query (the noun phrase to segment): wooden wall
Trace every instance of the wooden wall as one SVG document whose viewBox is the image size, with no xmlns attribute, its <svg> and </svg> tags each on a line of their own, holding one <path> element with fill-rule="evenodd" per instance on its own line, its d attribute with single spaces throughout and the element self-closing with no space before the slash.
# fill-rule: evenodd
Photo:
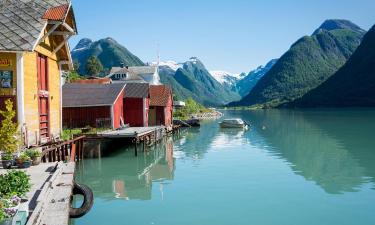
<svg viewBox="0 0 375 225">
<path fill-rule="evenodd" d="M 124 95 L 124 91 L 122 91 L 120 95 L 118 97 L 116 101 L 113 106 L 113 121 L 114 129 L 117 129 L 121 127 L 121 119 L 122 119 L 124 123 L 123 103 Z"/>
<path fill-rule="evenodd" d="M 129 124 L 132 127 L 140 127 L 147 126 L 148 123 L 145 123 L 146 119 L 143 110 L 144 106 L 143 105 L 143 101 L 145 101 L 141 98 L 124 98 L 124 112 L 125 124 Z"/>
<path fill-rule="evenodd" d="M 96 107 L 81 107 L 67 108 L 63 108 L 63 127 L 66 128 L 82 128 L 88 125 L 92 127 L 96 127 L 96 123 L 97 119 L 111 119 L 111 107 L 109 106 L 98 106 Z M 111 125 L 112 123 L 108 124 Z"/>
</svg>

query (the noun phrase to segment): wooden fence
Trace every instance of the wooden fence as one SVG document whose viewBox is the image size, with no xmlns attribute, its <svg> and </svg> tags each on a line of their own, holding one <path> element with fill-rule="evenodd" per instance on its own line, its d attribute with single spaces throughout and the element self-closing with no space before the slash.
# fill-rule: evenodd
<svg viewBox="0 0 375 225">
<path fill-rule="evenodd" d="M 81 136 L 72 140 L 66 141 L 59 143 L 54 144 L 43 147 L 42 156 L 42 162 L 46 163 L 46 162 L 73 161 L 79 161 L 83 159 L 83 148 L 84 140 L 85 136 Z"/>
</svg>

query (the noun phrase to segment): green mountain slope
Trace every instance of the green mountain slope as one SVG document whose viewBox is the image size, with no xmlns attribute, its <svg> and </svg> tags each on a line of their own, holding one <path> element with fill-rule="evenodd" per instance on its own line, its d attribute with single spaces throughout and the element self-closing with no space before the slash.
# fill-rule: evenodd
<svg viewBox="0 0 375 225">
<path fill-rule="evenodd" d="M 327 20 L 316 30 L 312 36 L 306 36 L 297 41 L 278 61 L 266 75 L 262 77 L 248 95 L 238 102 L 231 103 L 230 106 L 242 106 L 259 105 L 263 107 L 275 107 L 299 98 L 325 81 L 343 65 L 359 45 L 364 34 L 364 31 L 354 24 L 348 21 L 342 20 Z"/>
<path fill-rule="evenodd" d="M 196 101 L 206 106 L 221 106 L 233 101 L 240 99 L 240 95 L 229 88 L 222 85 L 216 80 L 212 76 L 207 70 L 203 64 L 198 58 L 192 58 L 183 64 L 182 68 L 177 69 L 177 70 L 173 75 L 173 70 L 169 69 L 169 70 L 164 67 L 161 67 L 160 72 L 161 82 L 171 86 L 177 98 L 182 99 L 188 99 L 186 98 L 191 97 Z"/>
<path fill-rule="evenodd" d="M 324 106 L 330 107 L 353 106 L 375 106 L 375 26 L 370 29 L 370 30 L 364 37 L 362 42 L 344 66 L 333 75 L 326 81 L 318 87 L 308 93 L 300 99 L 295 101 L 294 105 L 307 107 Z"/>
<path fill-rule="evenodd" d="M 128 50 L 113 39 L 109 38 L 102 39 L 94 42 L 89 39 L 85 38 L 80 40 L 76 47 L 71 51 L 73 60 L 79 62 L 79 73 L 85 76 L 86 72 L 85 66 L 87 59 L 92 56 L 97 57 L 103 65 L 104 69 L 108 70 L 114 66 L 120 66 L 121 62 L 128 66 L 140 66 L 145 65 L 138 57 L 134 55 Z"/>
</svg>

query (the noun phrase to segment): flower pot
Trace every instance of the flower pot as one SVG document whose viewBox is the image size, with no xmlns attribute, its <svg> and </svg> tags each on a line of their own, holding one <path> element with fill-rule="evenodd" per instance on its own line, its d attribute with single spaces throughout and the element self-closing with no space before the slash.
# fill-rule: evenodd
<svg viewBox="0 0 375 225">
<path fill-rule="evenodd" d="M 36 157 L 32 159 L 32 165 L 35 166 L 40 164 L 41 162 L 41 157 Z"/>
<path fill-rule="evenodd" d="M 4 169 L 10 169 L 11 168 L 13 164 L 13 160 L 2 160 L 2 165 Z"/>
<path fill-rule="evenodd" d="M 22 161 L 24 162 L 20 161 L 17 161 L 18 168 L 29 168 L 30 167 L 32 162 L 30 161 Z"/>
</svg>

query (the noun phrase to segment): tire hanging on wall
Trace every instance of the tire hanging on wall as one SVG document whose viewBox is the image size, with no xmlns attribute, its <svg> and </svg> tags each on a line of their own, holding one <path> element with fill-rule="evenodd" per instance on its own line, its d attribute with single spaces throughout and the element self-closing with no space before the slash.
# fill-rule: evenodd
<svg viewBox="0 0 375 225">
<path fill-rule="evenodd" d="M 83 216 L 89 212 L 93 205 L 94 199 L 93 193 L 91 189 L 88 186 L 76 183 L 74 183 L 73 191 L 73 195 L 82 195 L 84 198 L 82 205 L 78 208 L 74 208 L 71 206 L 69 213 L 70 218 L 79 218 Z"/>
</svg>

